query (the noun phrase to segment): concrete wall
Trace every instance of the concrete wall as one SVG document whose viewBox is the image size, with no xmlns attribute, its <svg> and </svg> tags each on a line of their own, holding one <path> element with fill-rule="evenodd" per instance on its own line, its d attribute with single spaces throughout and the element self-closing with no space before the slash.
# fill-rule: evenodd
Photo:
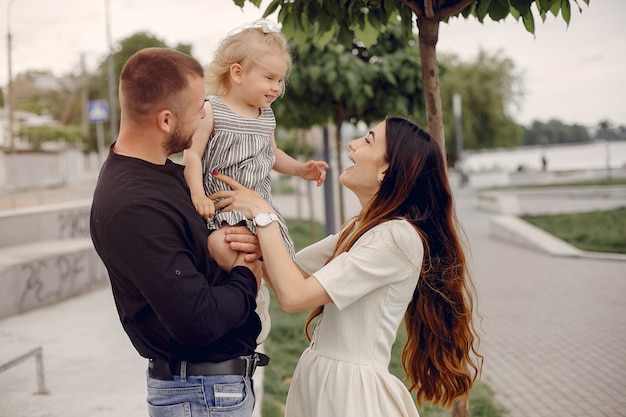
<svg viewBox="0 0 626 417">
<path fill-rule="evenodd" d="M 77 295 L 108 283 L 108 276 L 104 267 L 93 247 L 89 234 L 89 215 L 91 204 L 89 200 L 70 203 L 4 210 L 0 211 L 0 289 L 0 319 Z"/>
<path fill-rule="evenodd" d="M 70 186 L 82 182 L 86 177 L 95 175 L 99 169 L 99 160 L 97 154 L 85 154 L 77 149 L 66 149 L 61 151 L 17 152 L 7 153 L 0 151 L 0 192 L 13 192 L 32 189 Z"/>
</svg>

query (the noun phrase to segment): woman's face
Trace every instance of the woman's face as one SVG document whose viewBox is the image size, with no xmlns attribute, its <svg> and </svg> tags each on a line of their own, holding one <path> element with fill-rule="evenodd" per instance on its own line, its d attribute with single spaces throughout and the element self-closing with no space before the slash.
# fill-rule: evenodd
<svg viewBox="0 0 626 417">
<path fill-rule="evenodd" d="M 385 161 L 386 147 L 386 138 L 385 134 L 386 122 L 382 121 L 363 137 L 355 139 L 349 142 L 348 147 L 350 150 L 350 159 L 353 163 L 353 165 L 346 167 L 339 179 L 342 184 L 354 192 L 363 207 L 378 191 L 380 187 L 379 181 L 382 181 L 385 172 L 389 164 Z"/>
</svg>

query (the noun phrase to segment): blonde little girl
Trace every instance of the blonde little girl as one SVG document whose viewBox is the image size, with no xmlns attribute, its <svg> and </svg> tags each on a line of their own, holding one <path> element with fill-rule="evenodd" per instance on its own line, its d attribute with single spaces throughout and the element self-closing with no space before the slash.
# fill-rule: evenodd
<svg viewBox="0 0 626 417">
<path fill-rule="evenodd" d="M 282 174 L 301 177 L 321 185 L 324 181 L 328 164 L 322 161 L 310 161 L 303 163 L 292 158 L 276 146 L 274 135 L 276 122 L 270 105 L 283 94 L 285 89 L 285 79 L 291 67 L 291 59 L 284 36 L 267 21 L 263 20 L 231 33 L 221 42 L 207 71 L 206 78 L 208 93 L 205 104 L 206 114 L 194 136 L 192 146 L 184 152 L 185 178 L 190 189 L 191 198 L 198 213 L 206 219 L 208 228 L 214 230 L 209 239 L 209 249 L 217 251 L 224 241 L 222 226 L 246 223 L 252 232 L 266 223 L 260 219 L 249 222 L 241 212 L 216 212 L 214 203 L 208 196 L 220 190 L 229 189 L 224 183 L 213 178 L 213 172 L 228 175 L 247 187 L 253 189 L 274 207 L 277 216 L 268 217 L 267 221 L 277 221 L 280 227 L 283 240 L 290 254 L 294 257 L 295 251 L 284 220 L 272 203 L 270 173 L 272 169 Z M 257 311 L 262 323 L 262 329 L 257 342 L 262 343 L 269 332 L 271 322 L 268 311 L 269 291 L 262 284 L 257 299 Z"/>
</svg>

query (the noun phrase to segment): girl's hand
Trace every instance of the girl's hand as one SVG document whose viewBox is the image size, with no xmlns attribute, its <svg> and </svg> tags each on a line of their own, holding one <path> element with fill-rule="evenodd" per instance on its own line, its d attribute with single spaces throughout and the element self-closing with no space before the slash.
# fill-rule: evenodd
<svg viewBox="0 0 626 417">
<path fill-rule="evenodd" d="M 318 187 L 323 183 L 326 177 L 326 170 L 330 167 L 327 163 L 323 161 L 314 161 L 312 160 L 302 164 L 300 170 L 300 176 L 306 180 L 315 181 Z"/>
<path fill-rule="evenodd" d="M 256 192 L 245 187 L 232 178 L 218 173 L 213 173 L 215 178 L 223 182 L 232 188 L 232 190 L 226 190 L 218 191 L 208 197 L 213 200 L 220 199 L 215 205 L 215 209 L 227 212 L 234 210 L 239 211 L 245 215 L 247 219 L 251 219 L 257 214 L 262 211 L 274 211 L 271 205 L 267 202 Z"/>
<path fill-rule="evenodd" d="M 192 195 L 191 199 L 194 206 L 196 210 L 205 220 L 214 216 L 215 214 L 215 206 L 212 200 L 207 196 L 204 193 L 200 196 L 196 196 Z"/>
</svg>

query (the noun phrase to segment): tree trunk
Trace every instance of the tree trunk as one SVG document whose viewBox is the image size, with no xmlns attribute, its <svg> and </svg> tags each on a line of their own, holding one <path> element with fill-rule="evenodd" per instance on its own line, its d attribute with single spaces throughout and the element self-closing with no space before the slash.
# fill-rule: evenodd
<svg viewBox="0 0 626 417">
<path fill-rule="evenodd" d="M 422 16 L 417 16 L 417 25 L 419 33 L 419 42 L 422 76 L 429 133 L 436 139 L 444 151 L 445 158 L 445 140 L 441 97 L 440 93 L 438 65 L 436 53 L 436 47 L 438 40 L 439 24 L 439 20 L 430 20 Z"/>
<path fill-rule="evenodd" d="M 341 129 L 344 119 L 343 115 L 337 115 L 335 122 L 336 131 L 335 134 L 336 143 L 337 161 L 337 180 L 343 171 L 342 162 L 342 146 Z M 345 220 L 344 200 L 343 195 L 343 188 L 338 180 L 339 211 L 339 215 L 340 227 L 344 224 Z"/>
</svg>

